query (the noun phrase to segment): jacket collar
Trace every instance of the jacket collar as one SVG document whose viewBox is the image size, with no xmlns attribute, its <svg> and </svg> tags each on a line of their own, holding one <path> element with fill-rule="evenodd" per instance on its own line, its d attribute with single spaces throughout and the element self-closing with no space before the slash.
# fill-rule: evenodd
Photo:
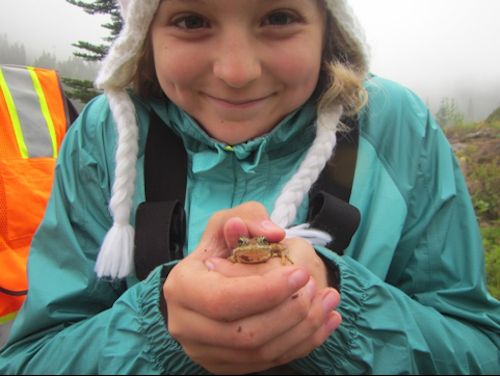
<svg viewBox="0 0 500 376">
<path fill-rule="evenodd" d="M 290 154 L 303 147 L 305 143 L 311 144 L 315 134 L 314 123 L 316 119 L 316 110 L 311 100 L 290 114 L 273 129 L 270 133 L 247 142 L 232 146 L 228 145 L 210 137 L 191 116 L 170 101 L 164 102 L 152 102 L 152 108 L 171 129 L 182 138 L 187 151 L 193 158 L 193 173 L 208 171 L 222 163 L 233 153 L 245 172 L 254 173 L 255 168 L 260 164 L 263 156 L 267 159 L 270 152 L 277 157 Z"/>
</svg>

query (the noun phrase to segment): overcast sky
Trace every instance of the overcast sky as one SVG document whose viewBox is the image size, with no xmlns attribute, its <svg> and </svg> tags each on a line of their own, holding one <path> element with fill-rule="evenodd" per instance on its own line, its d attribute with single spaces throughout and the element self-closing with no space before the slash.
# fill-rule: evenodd
<svg viewBox="0 0 500 376">
<path fill-rule="evenodd" d="M 455 97 L 461 101 L 461 109 L 466 112 L 469 98 L 474 99 L 476 116 L 485 116 L 500 104 L 500 0 L 350 0 L 364 27 L 372 52 L 372 73 L 398 81 L 414 90 L 435 109 L 442 97 Z M 36 57 L 44 50 L 54 52 L 60 60 L 64 60 L 75 50 L 71 45 L 79 40 L 100 43 L 102 37 L 107 35 L 106 30 L 100 27 L 108 18 L 87 15 L 81 9 L 62 0 L 0 0 L 0 34 L 7 34 L 11 43 L 20 42 L 25 44 L 28 55 Z"/>
</svg>

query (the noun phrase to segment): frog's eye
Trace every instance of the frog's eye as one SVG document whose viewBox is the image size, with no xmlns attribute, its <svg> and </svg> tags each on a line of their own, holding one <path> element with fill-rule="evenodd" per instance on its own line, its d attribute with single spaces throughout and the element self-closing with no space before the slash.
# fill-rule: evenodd
<svg viewBox="0 0 500 376">
<path fill-rule="evenodd" d="M 268 245 L 268 239 L 266 237 L 262 236 L 261 235 L 260 240 L 261 244 Z"/>
<path fill-rule="evenodd" d="M 244 245 L 245 243 L 245 242 L 244 238 L 240 238 L 238 241 L 238 246 L 240 247 Z"/>
</svg>

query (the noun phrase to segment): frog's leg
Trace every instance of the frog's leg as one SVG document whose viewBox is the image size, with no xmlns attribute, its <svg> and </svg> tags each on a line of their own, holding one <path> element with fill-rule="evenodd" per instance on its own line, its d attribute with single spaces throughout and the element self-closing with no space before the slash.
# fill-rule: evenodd
<svg viewBox="0 0 500 376">
<path fill-rule="evenodd" d="M 289 255 L 288 249 L 284 250 L 286 251 L 282 251 L 282 263 L 284 267 L 286 264 L 286 260 L 288 260 L 292 266 L 294 263 L 291 259 Z"/>
<path fill-rule="evenodd" d="M 287 246 L 283 244 L 280 243 L 279 245 L 275 247 L 275 252 L 274 250 L 273 256 L 277 257 L 281 257 L 281 261 L 283 266 L 286 266 L 286 261 L 288 260 L 293 266 L 294 264 L 289 255 L 289 251 Z"/>
</svg>

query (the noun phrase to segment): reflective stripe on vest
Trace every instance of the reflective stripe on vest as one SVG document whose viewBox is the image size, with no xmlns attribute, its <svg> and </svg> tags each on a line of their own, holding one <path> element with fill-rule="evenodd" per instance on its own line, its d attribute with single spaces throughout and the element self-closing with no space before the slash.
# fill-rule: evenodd
<svg viewBox="0 0 500 376">
<path fill-rule="evenodd" d="M 0 85 L 10 118 L 21 157 L 25 159 L 32 158 L 57 157 L 58 151 L 58 140 L 53 118 L 62 116 L 50 112 L 45 94 L 36 69 L 29 67 L 3 66 L 0 69 Z M 57 76 L 54 71 L 54 85 L 59 86 Z M 63 108 L 62 115 L 66 124 L 66 115 Z"/>
<path fill-rule="evenodd" d="M 0 349 L 7 343 L 14 321 L 17 315 L 17 312 L 15 313 L 5 317 L 0 318 Z"/>
<path fill-rule="evenodd" d="M 0 65 L 0 347 L 6 343 L 15 318 L 26 297 L 28 286 L 26 271 L 27 259 L 32 238 L 43 217 L 51 189 L 57 154 L 69 124 L 69 117 L 57 71 L 36 68 Z"/>
</svg>

